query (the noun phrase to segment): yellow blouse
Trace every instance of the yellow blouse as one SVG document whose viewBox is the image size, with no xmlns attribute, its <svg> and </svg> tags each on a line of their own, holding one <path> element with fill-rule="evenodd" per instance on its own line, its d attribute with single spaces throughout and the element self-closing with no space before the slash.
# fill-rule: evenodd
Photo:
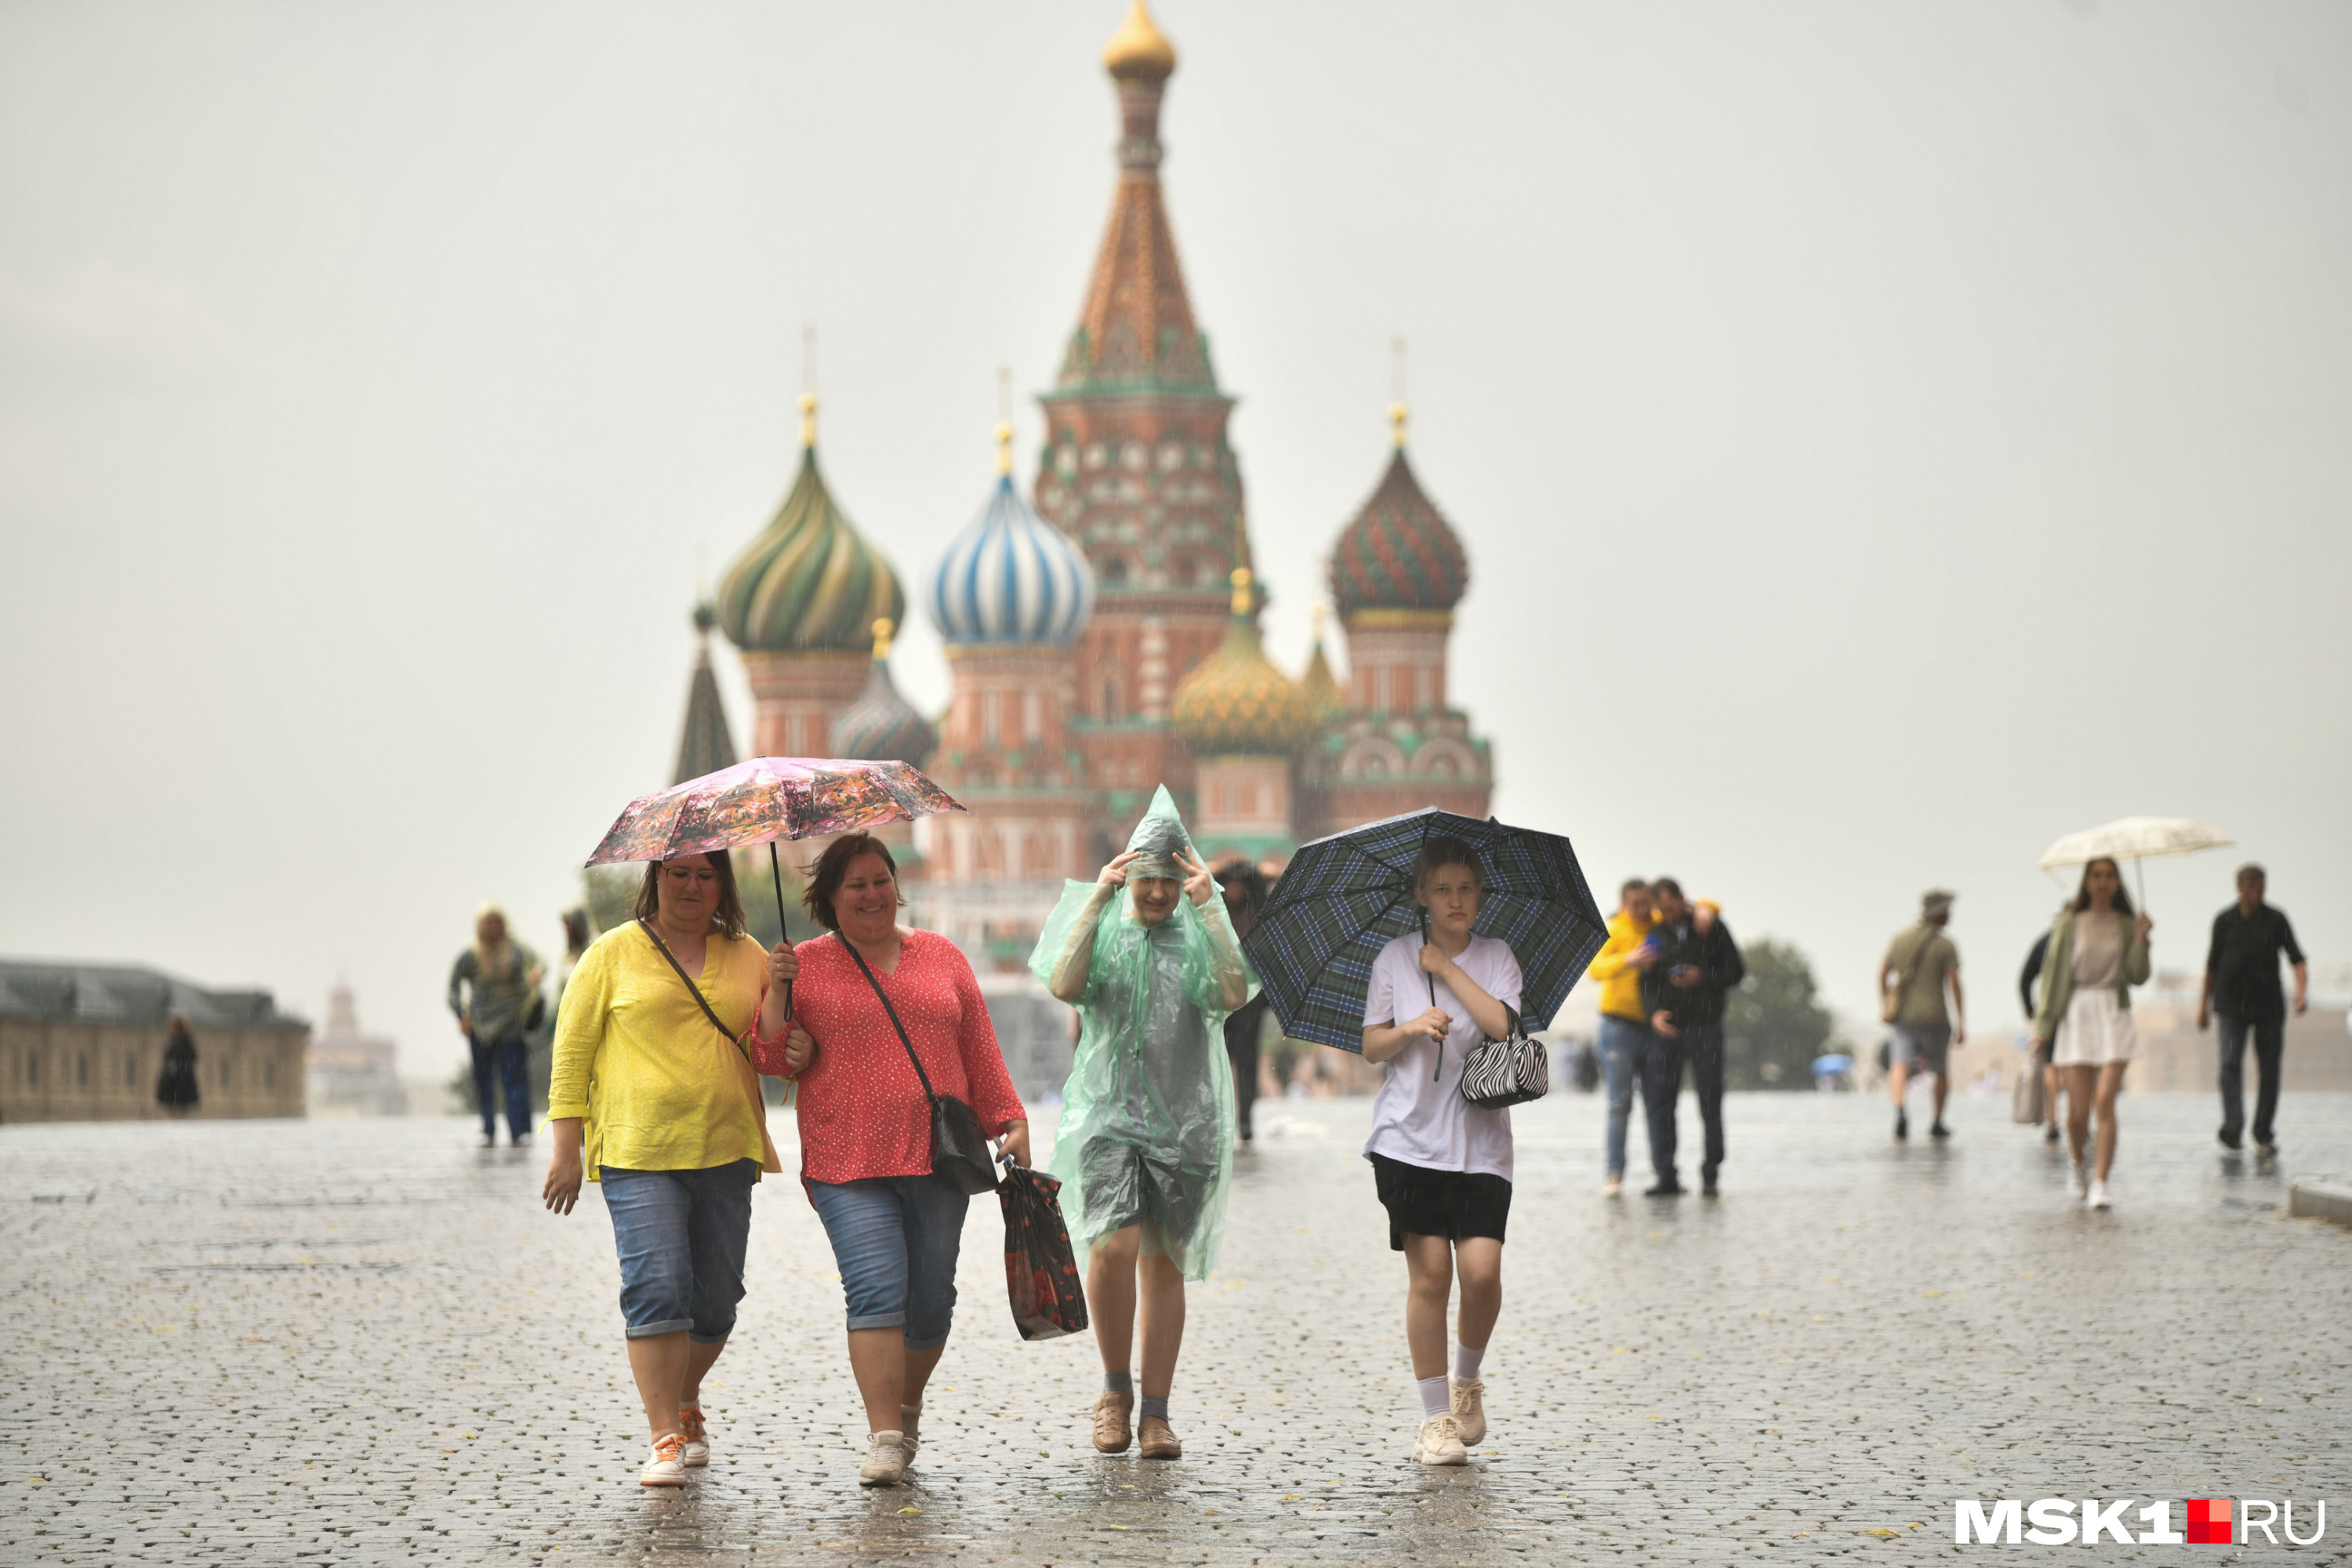
<svg viewBox="0 0 2352 1568">
<path fill-rule="evenodd" d="M 734 1044 L 720 1036 L 653 941 L 635 921 L 602 935 L 584 953 L 564 989 L 553 1041 L 549 1119 L 583 1118 L 585 1174 L 593 1182 L 605 1163 L 620 1169 L 690 1170 L 763 1158 L 761 1136 Z M 752 1025 L 768 971 L 765 952 L 755 940 L 711 935 L 698 985 L 721 1020 L 738 1033 Z"/>
</svg>

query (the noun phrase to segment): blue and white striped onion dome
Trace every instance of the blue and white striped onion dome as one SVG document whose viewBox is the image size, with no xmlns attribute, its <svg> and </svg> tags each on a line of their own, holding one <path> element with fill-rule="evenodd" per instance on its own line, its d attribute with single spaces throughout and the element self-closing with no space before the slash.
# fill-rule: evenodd
<svg viewBox="0 0 2352 1568">
<path fill-rule="evenodd" d="M 933 580 L 930 616 L 947 643 L 1038 643 L 1066 645 L 1076 639 L 1092 609 L 1096 590 L 1092 572 L 1077 545 L 1039 514 L 1019 492 L 1009 475 L 1000 475 L 984 510 L 952 542 Z"/>
</svg>

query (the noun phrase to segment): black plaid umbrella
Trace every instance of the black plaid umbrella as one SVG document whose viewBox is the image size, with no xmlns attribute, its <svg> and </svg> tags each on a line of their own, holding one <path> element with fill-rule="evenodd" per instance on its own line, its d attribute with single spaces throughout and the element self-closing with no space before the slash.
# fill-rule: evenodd
<svg viewBox="0 0 2352 1568">
<path fill-rule="evenodd" d="M 1426 839 L 1446 836 L 1465 841 L 1477 857 L 1483 892 L 1475 932 L 1509 944 L 1524 974 L 1521 1015 L 1531 1031 L 1544 1028 L 1606 938 L 1606 925 L 1567 838 L 1426 808 L 1310 842 L 1293 858 L 1243 944 L 1287 1037 L 1360 1052 L 1364 1013 L 1373 962 L 1386 942 L 1420 927 L 1423 911 L 1412 895 L 1415 859 Z"/>
</svg>

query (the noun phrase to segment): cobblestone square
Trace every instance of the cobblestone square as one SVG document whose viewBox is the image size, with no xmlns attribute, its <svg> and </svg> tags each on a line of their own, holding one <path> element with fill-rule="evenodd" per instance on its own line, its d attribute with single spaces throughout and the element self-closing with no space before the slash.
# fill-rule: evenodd
<svg viewBox="0 0 2352 1568">
<path fill-rule="evenodd" d="M 542 1150 L 479 1152 L 458 1121 L 78 1125 L 0 1129 L 7 1379 L 0 1453 L 0 1560 L 77 1563 L 842 1562 L 1056 1563 L 1817 1562 L 2027 1550 L 1952 1545 L 1953 1498 L 2283 1496 L 2333 1504 L 2321 1544 L 2250 1548 L 2246 1562 L 2352 1562 L 2347 1450 L 2352 1422 L 2352 1234 L 2283 1215 L 2289 1177 L 2352 1169 L 2352 1096 L 2288 1095 L 2274 1168 L 2220 1151 L 2204 1096 L 2127 1097 L 2112 1213 L 2068 1204 L 2061 1157 L 1989 1100 L 1958 1100 L 1952 1143 L 1894 1145 L 1875 1097 L 1735 1095 L 1721 1200 L 1601 1197 L 1599 1099 L 1564 1094 L 1517 1111 L 1519 1164 L 1502 1322 L 1487 1363 L 1492 1435 L 1467 1470 L 1429 1471 L 1409 1463 L 1414 1402 L 1401 1332 L 1403 1279 L 1359 1154 L 1368 1100 L 1269 1103 L 1237 1180 L 1221 1270 L 1194 1289 L 1172 1413 L 1188 1457 L 1160 1466 L 1090 1451 L 1085 1414 L 1100 1378 L 1090 1337 L 1024 1345 L 1006 1315 L 995 1205 L 975 1203 L 965 1241 L 957 1331 L 929 1399 L 914 1486 L 870 1494 L 856 1486 L 857 1414 L 830 1251 L 794 1181 L 770 1179 L 756 1196 L 748 1300 L 708 1394 L 715 1461 L 684 1495 L 647 1495 L 634 1483 L 643 1431 L 621 1352 L 612 1236 L 598 1197 L 562 1222 L 538 1207 Z M 2104 1544 L 2103 1559 L 2173 1561 L 2188 1549 Z"/>
</svg>

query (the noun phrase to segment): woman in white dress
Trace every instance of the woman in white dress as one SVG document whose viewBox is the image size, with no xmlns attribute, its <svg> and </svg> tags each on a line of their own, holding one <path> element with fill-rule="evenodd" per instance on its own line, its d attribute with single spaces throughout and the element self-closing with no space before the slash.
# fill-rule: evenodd
<svg viewBox="0 0 2352 1568">
<path fill-rule="evenodd" d="M 2127 1065 L 2137 1053 L 2137 1031 L 2130 1011 L 2129 987 L 2149 980 L 2149 917 L 2134 912 L 2116 860 L 2101 858 L 2086 864 L 2078 894 L 2053 924 L 2044 971 L 2042 997 L 2032 1032 L 2032 1048 L 2049 1050 L 2049 1060 L 2065 1079 L 2068 1134 L 2072 1156 L 2068 1194 L 2095 1209 L 2109 1208 L 2108 1178 L 2116 1146 L 2116 1104 Z M 2091 1119 L 2096 1108 L 2095 1170 L 2085 1176 Z"/>
</svg>

